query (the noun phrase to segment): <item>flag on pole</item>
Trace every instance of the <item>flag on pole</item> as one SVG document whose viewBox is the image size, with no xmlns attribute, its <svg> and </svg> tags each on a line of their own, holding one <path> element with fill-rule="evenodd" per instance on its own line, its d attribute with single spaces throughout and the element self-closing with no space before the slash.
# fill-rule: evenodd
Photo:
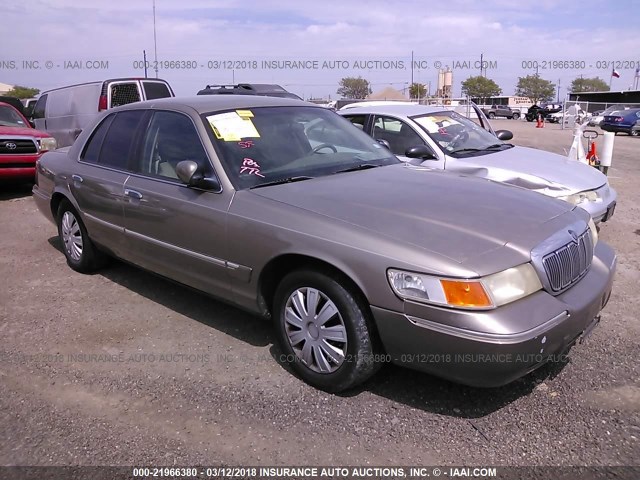
<svg viewBox="0 0 640 480">
<path fill-rule="evenodd" d="M 637 67 L 635 71 L 635 78 L 639 78 L 640 76 L 640 67 Z"/>
<path fill-rule="evenodd" d="M 612 72 L 611 76 L 617 78 L 621 77 L 620 76 L 619 72 L 616 71 L 615 68 L 612 71 Z"/>
</svg>

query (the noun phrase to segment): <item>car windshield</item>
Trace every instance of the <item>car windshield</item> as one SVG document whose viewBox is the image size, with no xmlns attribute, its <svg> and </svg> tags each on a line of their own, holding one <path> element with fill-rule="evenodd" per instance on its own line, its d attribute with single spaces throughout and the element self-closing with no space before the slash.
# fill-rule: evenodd
<svg viewBox="0 0 640 480">
<path fill-rule="evenodd" d="M 411 117 L 447 155 L 459 156 L 476 154 L 480 152 L 488 153 L 512 146 L 503 142 L 471 120 L 453 111 L 442 111 L 423 115 Z"/>
<path fill-rule="evenodd" d="M 0 106 L 0 126 L 26 127 L 29 125 L 25 122 L 24 118 L 11 107 L 7 106 Z"/>
<path fill-rule="evenodd" d="M 322 107 L 263 107 L 225 112 L 218 112 L 201 115 L 209 129 L 212 140 L 228 176 L 236 189 L 252 188 L 262 185 L 328 175 L 350 170 L 401 163 L 388 150 L 349 122 L 335 113 Z"/>
</svg>

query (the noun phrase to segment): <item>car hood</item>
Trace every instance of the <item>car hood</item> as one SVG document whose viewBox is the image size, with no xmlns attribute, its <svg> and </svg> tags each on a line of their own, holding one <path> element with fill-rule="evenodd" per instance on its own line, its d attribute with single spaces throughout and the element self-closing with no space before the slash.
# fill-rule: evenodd
<svg viewBox="0 0 640 480">
<path fill-rule="evenodd" d="M 20 127 L 0 126 L 0 135 L 5 136 L 25 136 L 39 138 L 43 138 L 51 136 L 36 129 L 25 127 Z"/>
<path fill-rule="evenodd" d="M 607 183 L 606 176 L 596 169 L 590 166 L 574 160 L 570 160 L 563 156 L 531 148 L 517 146 L 490 154 L 471 157 L 455 158 L 447 157 L 447 169 L 467 175 L 479 176 L 503 183 L 514 185 L 533 190 L 554 197 L 564 196 L 584 191 L 597 189 Z"/>
<path fill-rule="evenodd" d="M 523 189 L 501 185 L 479 178 L 467 177 L 405 165 L 396 165 L 367 170 L 333 175 L 294 183 L 277 185 L 250 190 L 257 195 L 359 227 L 379 236 L 391 237 L 393 241 L 415 246 L 462 263 L 468 259 L 510 244 L 515 248 L 527 252 L 538 243 L 541 225 L 573 209 L 571 205 Z M 305 228 L 298 220 L 294 228 L 298 230 Z"/>
</svg>

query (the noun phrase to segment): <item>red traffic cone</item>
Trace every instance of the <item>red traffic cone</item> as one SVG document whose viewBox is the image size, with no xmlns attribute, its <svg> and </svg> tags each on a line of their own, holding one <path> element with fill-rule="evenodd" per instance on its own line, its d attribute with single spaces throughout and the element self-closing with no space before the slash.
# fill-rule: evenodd
<svg viewBox="0 0 640 480">
<path fill-rule="evenodd" d="M 544 128 L 544 124 L 542 119 L 542 115 L 538 113 L 537 120 L 536 128 Z"/>
<path fill-rule="evenodd" d="M 592 142 L 586 157 L 588 161 L 591 166 L 595 166 L 599 165 L 599 159 L 597 155 L 596 148 L 596 143 Z"/>
</svg>

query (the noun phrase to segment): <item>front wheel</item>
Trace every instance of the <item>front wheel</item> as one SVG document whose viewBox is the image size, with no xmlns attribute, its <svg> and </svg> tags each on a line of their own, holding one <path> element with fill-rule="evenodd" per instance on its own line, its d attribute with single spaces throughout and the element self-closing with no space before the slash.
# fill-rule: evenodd
<svg viewBox="0 0 640 480">
<path fill-rule="evenodd" d="M 277 338 L 284 354 L 282 358 L 306 382 L 315 387 L 326 391 L 337 392 L 351 388 L 365 381 L 374 374 L 380 364 L 376 357 L 368 310 L 351 290 L 332 277 L 315 271 L 301 270 L 290 273 L 284 278 L 276 291 L 274 305 L 274 316 Z"/>
<path fill-rule="evenodd" d="M 495 117 L 495 113 L 491 112 L 487 115 L 489 119 L 494 119 Z"/>
<path fill-rule="evenodd" d="M 88 273 L 93 271 L 102 266 L 105 260 L 105 255 L 97 249 L 90 239 L 79 215 L 71 203 L 67 200 L 63 200 L 60 204 L 57 213 L 57 217 L 58 233 L 68 265 L 73 269 L 82 273 Z"/>
</svg>

